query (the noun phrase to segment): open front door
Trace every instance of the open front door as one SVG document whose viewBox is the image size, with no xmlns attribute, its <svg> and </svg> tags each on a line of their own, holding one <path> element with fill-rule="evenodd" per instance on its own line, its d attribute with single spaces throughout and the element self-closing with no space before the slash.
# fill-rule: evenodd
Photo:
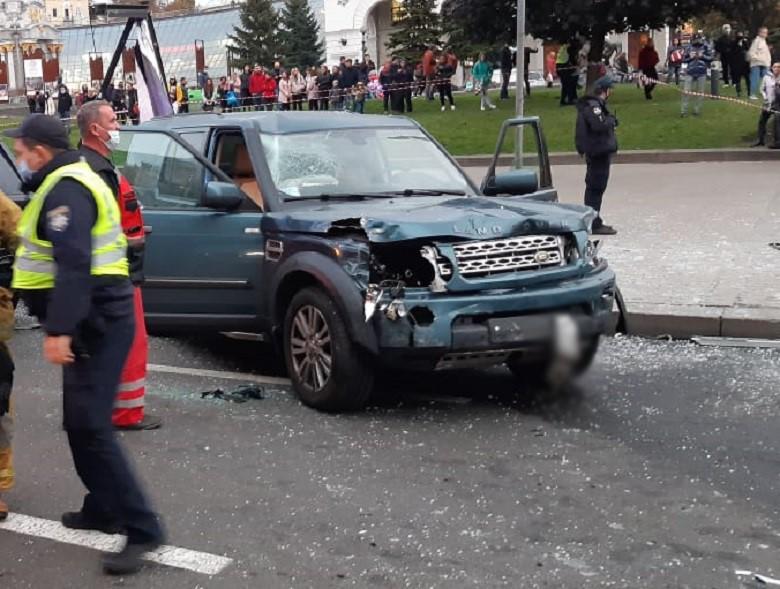
<svg viewBox="0 0 780 589">
<path fill-rule="evenodd" d="M 261 281 L 264 241 L 260 231 L 262 212 L 227 176 L 176 135 L 167 132 L 129 129 L 122 132 L 121 148 L 114 152 L 115 162 L 133 186 L 142 205 L 147 235 L 144 294 L 146 316 L 150 325 L 160 327 L 178 327 L 252 332 L 258 329 L 259 298 L 257 294 Z"/>
<path fill-rule="evenodd" d="M 539 117 L 521 117 L 505 121 L 502 125 L 493 158 L 482 184 L 481 189 L 486 196 L 520 196 L 531 199 L 552 202 L 558 202 L 558 195 L 553 185 L 547 146 Z M 515 157 L 508 169 L 499 167 L 502 159 L 506 158 L 508 153 L 513 153 L 518 129 L 523 131 L 523 149 L 519 159 Z"/>
</svg>

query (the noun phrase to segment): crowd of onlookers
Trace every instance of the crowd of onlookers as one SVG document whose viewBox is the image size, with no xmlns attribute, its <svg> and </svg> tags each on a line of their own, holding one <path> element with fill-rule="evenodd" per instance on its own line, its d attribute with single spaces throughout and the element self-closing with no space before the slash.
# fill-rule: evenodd
<svg viewBox="0 0 780 589">
<path fill-rule="evenodd" d="M 416 65 L 399 58 L 388 59 L 379 69 L 370 58 L 359 62 L 343 57 L 338 65 L 302 68 L 285 68 L 280 60 L 271 67 L 266 67 L 261 64 L 245 65 L 242 71 L 236 71 L 230 76 L 222 76 L 216 81 L 205 72 L 199 75 L 198 86 L 202 91 L 202 109 L 206 111 L 259 110 L 349 111 L 363 114 L 367 99 L 382 99 L 385 113 L 408 113 L 413 111 L 412 97 L 424 95 L 432 101 L 438 91 L 443 111 L 448 107 L 455 109 L 451 80 L 458 68 L 458 59 L 452 51 L 446 50 L 437 53 L 431 46 Z M 176 113 L 189 113 L 189 88 L 187 78 L 171 78 L 169 84 L 169 97 Z"/>
</svg>

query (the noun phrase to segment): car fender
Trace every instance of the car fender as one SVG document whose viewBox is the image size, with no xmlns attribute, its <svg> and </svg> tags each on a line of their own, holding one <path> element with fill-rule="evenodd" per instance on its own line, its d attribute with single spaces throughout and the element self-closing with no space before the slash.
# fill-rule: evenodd
<svg viewBox="0 0 780 589">
<path fill-rule="evenodd" d="M 308 251 L 294 254 L 285 260 L 278 269 L 273 280 L 272 297 L 270 304 L 275 333 L 279 332 L 281 328 L 278 318 L 284 316 L 285 310 L 279 307 L 277 294 L 287 278 L 296 273 L 306 273 L 332 297 L 342 316 L 353 341 L 373 354 L 378 354 L 378 343 L 376 334 L 371 324 L 364 320 L 364 300 L 359 286 L 335 260 L 320 253 Z"/>
</svg>

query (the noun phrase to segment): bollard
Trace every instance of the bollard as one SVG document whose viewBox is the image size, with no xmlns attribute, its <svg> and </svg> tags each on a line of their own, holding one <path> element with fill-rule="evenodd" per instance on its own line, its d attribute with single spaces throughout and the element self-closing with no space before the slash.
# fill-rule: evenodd
<svg viewBox="0 0 780 589">
<path fill-rule="evenodd" d="M 711 68 L 711 96 L 719 96 L 719 86 L 721 75 L 720 63 L 714 62 Z"/>
</svg>

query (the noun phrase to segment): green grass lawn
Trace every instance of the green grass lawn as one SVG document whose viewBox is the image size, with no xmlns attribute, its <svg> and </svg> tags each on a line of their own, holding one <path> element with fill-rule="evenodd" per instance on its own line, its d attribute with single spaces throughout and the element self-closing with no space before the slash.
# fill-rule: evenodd
<svg viewBox="0 0 780 589">
<path fill-rule="evenodd" d="M 643 92 L 632 85 L 620 85 L 610 100 L 610 107 L 620 119 L 618 138 L 621 150 L 726 148 L 748 146 L 754 139 L 760 110 L 722 101 L 706 100 L 701 117 L 680 118 L 680 94 L 672 88 L 657 87 L 653 101 L 645 100 Z M 514 94 L 510 101 L 497 101 L 498 107 L 495 111 L 481 112 L 479 106 L 479 98 L 470 94 L 460 94 L 455 96 L 457 111 L 441 112 L 438 100 L 431 102 L 415 98 L 413 117 L 438 139 L 454 156 L 493 153 L 501 122 L 514 115 Z M 526 103 L 526 114 L 540 116 L 551 152 L 574 151 L 574 131 L 576 112 L 574 107 L 559 107 L 559 89 L 533 91 Z M 370 102 L 366 110 L 371 113 L 381 112 L 381 104 Z M 511 144 L 504 147 L 511 151 Z"/>
<path fill-rule="evenodd" d="M 618 86 L 610 101 L 610 106 L 617 114 L 620 121 L 618 136 L 621 150 L 668 149 L 688 149 L 746 147 L 754 140 L 760 110 L 729 102 L 710 100 L 705 101 L 702 116 L 682 119 L 680 115 L 680 94 L 672 88 L 657 87 L 654 101 L 646 101 L 641 90 L 632 85 Z M 479 98 L 470 94 L 456 94 L 457 111 L 441 112 L 438 99 L 432 102 L 421 99 L 414 99 L 414 111 L 411 115 L 439 140 L 454 155 L 492 154 L 502 121 L 514 115 L 514 96 L 508 101 L 496 101 L 499 106 L 495 111 L 481 112 L 479 106 Z M 535 90 L 526 104 L 526 114 L 541 116 L 549 148 L 551 152 L 574 151 L 574 129 L 576 114 L 574 107 L 559 107 L 559 89 Z M 366 113 L 382 113 L 381 101 L 369 101 L 366 105 Z M 734 89 L 724 89 L 725 95 L 734 96 Z M 508 141 L 504 148 L 510 152 L 514 147 Z M 72 134 L 74 146 L 78 138 L 74 128 Z M 3 119 L 0 126 L 5 126 L 10 121 Z"/>
</svg>

